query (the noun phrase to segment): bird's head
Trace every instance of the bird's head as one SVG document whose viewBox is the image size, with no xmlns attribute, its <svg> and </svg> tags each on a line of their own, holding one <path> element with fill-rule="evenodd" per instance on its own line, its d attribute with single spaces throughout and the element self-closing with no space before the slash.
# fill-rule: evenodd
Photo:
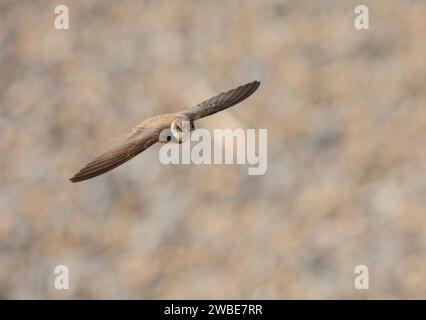
<svg viewBox="0 0 426 320">
<path fill-rule="evenodd" d="M 195 129 L 195 126 L 193 120 L 188 117 L 184 116 L 183 116 L 176 118 L 171 124 L 171 125 L 170 129 L 174 139 L 180 143 L 182 143 L 183 139 L 185 135 L 190 133 L 191 131 Z"/>
</svg>

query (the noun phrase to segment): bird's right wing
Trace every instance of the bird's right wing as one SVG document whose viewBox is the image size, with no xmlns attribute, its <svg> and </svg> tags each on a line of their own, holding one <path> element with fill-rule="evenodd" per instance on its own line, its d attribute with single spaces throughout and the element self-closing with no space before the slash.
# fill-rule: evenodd
<svg viewBox="0 0 426 320">
<path fill-rule="evenodd" d="M 151 130 L 145 128 L 142 133 L 131 137 L 121 144 L 102 154 L 89 163 L 70 179 L 71 182 L 78 182 L 92 178 L 102 174 L 115 168 L 131 159 L 158 141 L 158 136 Z"/>
<path fill-rule="evenodd" d="M 192 120 L 196 120 L 213 114 L 233 106 L 244 100 L 256 91 L 260 84 L 260 81 L 255 81 L 245 84 L 231 90 L 224 92 L 201 103 L 185 111 L 181 112 L 192 119 Z"/>
</svg>

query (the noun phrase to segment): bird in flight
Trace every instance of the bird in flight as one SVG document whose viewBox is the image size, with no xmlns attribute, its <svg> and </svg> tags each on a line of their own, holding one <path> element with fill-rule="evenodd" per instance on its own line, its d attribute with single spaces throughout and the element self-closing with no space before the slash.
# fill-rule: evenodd
<svg viewBox="0 0 426 320">
<path fill-rule="evenodd" d="M 146 119 L 134 127 L 130 132 L 127 139 L 117 146 L 97 157 L 83 168 L 70 179 L 71 182 L 78 182 L 98 176 L 111 170 L 117 167 L 131 159 L 152 145 L 157 142 L 164 142 L 175 141 L 180 142 L 181 134 L 190 132 L 195 129 L 194 121 L 211 115 L 235 105 L 247 98 L 256 91 L 260 84 L 260 81 L 253 81 L 213 97 L 189 109 L 180 112 L 164 114 Z M 161 136 L 166 132 L 168 132 L 166 137 Z"/>
</svg>

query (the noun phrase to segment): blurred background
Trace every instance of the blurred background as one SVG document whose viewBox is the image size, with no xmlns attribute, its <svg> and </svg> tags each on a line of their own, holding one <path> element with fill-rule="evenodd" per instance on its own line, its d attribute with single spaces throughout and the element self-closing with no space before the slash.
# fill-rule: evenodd
<svg viewBox="0 0 426 320">
<path fill-rule="evenodd" d="M 135 1 L 87 1 L 22 1 L 0 0 L 0 297 L 11 299 L 31 298 L 194 299 L 260 298 L 265 299 L 426 298 L 426 41 L 426 1 L 362 1 L 370 10 L 370 30 L 354 29 L 355 8 L 359 1 Z M 148 116 L 185 109 L 214 95 L 255 79 L 263 82 L 257 92 L 242 104 L 197 123 L 200 128 L 268 128 L 268 170 L 264 176 L 248 176 L 246 165 L 163 166 L 158 160 L 159 145 L 153 146 L 138 157 L 111 172 L 93 180 L 71 185 L 68 178 L 110 145 L 109 140 L 123 133 Z M 54 29 L 55 6 L 62 4 L 69 6 L 70 30 Z M 61 264 L 69 266 L 69 290 L 56 291 L 54 267 Z M 354 289 L 355 267 L 362 264 L 369 268 L 370 290 Z"/>
</svg>

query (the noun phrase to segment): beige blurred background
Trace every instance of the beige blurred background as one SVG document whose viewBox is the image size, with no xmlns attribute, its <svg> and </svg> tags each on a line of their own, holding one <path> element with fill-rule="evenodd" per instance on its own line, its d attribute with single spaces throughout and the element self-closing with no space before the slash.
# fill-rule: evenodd
<svg viewBox="0 0 426 320">
<path fill-rule="evenodd" d="M 0 298 L 195 299 L 212 298 L 309 299 L 326 298 L 426 298 L 426 1 L 133 1 L 14 1 L 0 0 Z M 79 168 L 111 144 L 107 142 L 148 116 L 184 109 L 218 93 L 255 79 L 263 81 L 258 91 L 244 103 L 196 124 L 209 128 L 268 128 L 268 172 L 262 176 L 247 176 L 248 165 L 164 166 L 158 162 L 158 144 L 123 166 L 97 179 L 77 184 L 67 181 Z M 70 270 L 70 290 L 60 292 L 54 288 L 54 267 L 64 263 Z M 367 4 L 370 11 L 370 30 L 361 31 L 354 29 L 355 5 Z M 54 29 L 54 8 L 61 3 L 69 6 L 71 30 Z M 370 289 L 361 291 L 354 289 L 355 265 L 366 264 L 370 272 Z"/>
</svg>

